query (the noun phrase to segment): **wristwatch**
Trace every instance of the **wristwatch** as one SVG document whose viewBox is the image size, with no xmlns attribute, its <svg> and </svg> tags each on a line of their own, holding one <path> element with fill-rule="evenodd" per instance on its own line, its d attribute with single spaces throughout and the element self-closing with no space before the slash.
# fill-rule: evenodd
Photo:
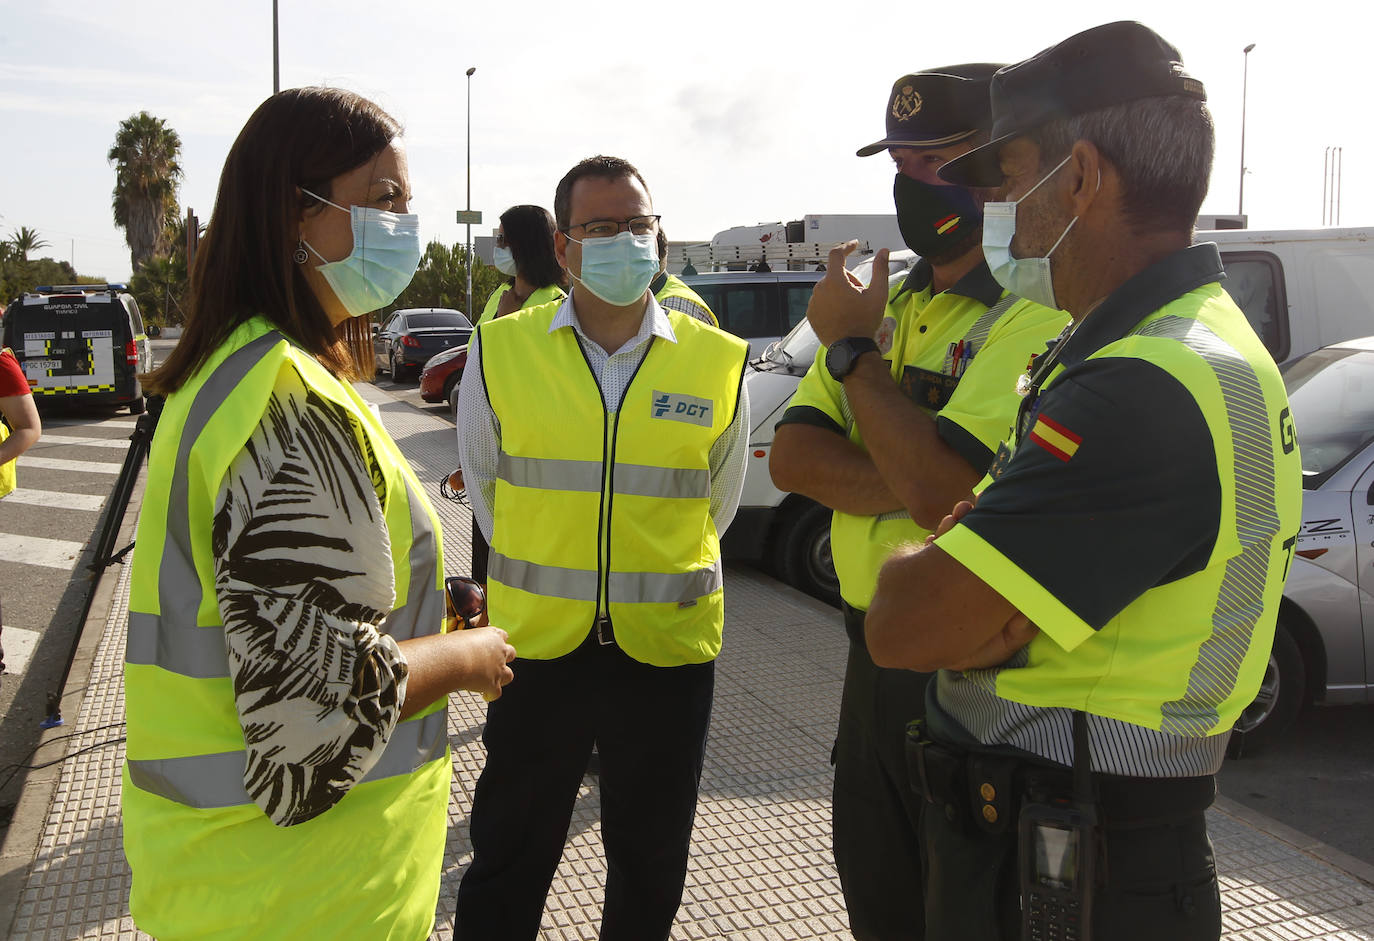
<svg viewBox="0 0 1374 941">
<path fill-rule="evenodd" d="M 825 360 L 826 367 L 834 379 L 841 382 L 852 372 L 859 357 L 865 353 L 879 351 L 878 344 L 870 337 L 847 337 L 831 344 L 827 349 Z"/>
</svg>

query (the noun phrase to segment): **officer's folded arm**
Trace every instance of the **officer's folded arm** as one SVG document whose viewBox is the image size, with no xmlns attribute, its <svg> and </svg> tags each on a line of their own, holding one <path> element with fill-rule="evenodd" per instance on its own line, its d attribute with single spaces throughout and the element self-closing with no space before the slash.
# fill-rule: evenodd
<svg viewBox="0 0 1374 941">
<path fill-rule="evenodd" d="M 864 624 L 869 652 L 877 666 L 929 672 L 939 669 L 967 670 L 998 666 L 1029 643 L 1039 631 L 1020 611 L 956 559 L 935 545 L 914 545 L 898 549 L 881 570 L 878 585 Z M 954 524 L 947 518 L 940 531 Z"/>
</svg>

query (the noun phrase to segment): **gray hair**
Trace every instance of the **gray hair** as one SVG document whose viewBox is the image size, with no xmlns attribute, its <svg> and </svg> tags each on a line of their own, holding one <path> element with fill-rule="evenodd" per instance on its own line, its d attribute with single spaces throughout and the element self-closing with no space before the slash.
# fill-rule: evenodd
<svg viewBox="0 0 1374 941">
<path fill-rule="evenodd" d="M 1026 133 L 1040 148 L 1040 170 L 1047 171 L 1066 157 L 1077 140 L 1091 141 L 1115 168 L 1122 179 L 1124 211 L 1127 224 L 1135 233 L 1170 232 L 1191 232 L 1208 187 L 1214 151 L 1214 129 L 1211 116 L 1204 102 L 1184 96 L 1164 96 L 1137 100 L 1054 121 Z"/>
</svg>

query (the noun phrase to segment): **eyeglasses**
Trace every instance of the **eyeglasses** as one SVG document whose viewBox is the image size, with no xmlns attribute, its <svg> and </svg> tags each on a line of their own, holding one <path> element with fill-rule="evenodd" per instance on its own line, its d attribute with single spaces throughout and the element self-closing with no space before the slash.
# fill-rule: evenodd
<svg viewBox="0 0 1374 941">
<path fill-rule="evenodd" d="M 570 225 L 564 231 L 569 231 L 574 228 L 581 228 L 586 238 L 609 238 L 627 230 L 636 236 L 642 236 L 655 234 L 661 215 L 645 215 L 631 218 L 623 222 L 609 219 L 601 219 Z"/>
<path fill-rule="evenodd" d="M 456 618 L 461 622 L 464 629 L 473 628 L 473 622 L 487 610 L 486 594 L 480 582 L 465 576 L 451 576 L 445 578 L 445 586 L 448 604 Z"/>
</svg>

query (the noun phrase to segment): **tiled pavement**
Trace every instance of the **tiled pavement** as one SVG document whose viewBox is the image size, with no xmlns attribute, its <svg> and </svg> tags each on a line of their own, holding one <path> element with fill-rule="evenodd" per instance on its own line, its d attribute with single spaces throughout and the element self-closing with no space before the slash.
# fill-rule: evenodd
<svg viewBox="0 0 1374 941">
<path fill-rule="evenodd" d="M 684 901 L 672 936 L 677 940 L 849 938 L 830 853 L 828 758 L 842 679 L 844 640 L 835 612 L 750 570 L 732 567 L 727 573 L 727 636 L 718 667 L 715 707 Z M 87 630 L 104 631 L 86 677 L 75 671 L 70 683 L 86 687 L 49 806 L 28 807 L 41 831 L 9 931 L 15 939 L 142 939 L 127 912 L 128 870 L 122 855 L 119 816 L 122 697 L 121 667 L 126 627 L 127 569 L 106 576 L 119 579 L 108 617 Z M 1221 878 L 1226 937 L 1240 941 L 1296 939 L 1374 939 L 1374 887 L 1355 876 L 1369 874 L 1295 835 L 1222 799 L 1209 815 Z M 595 938 L 604 873 L 597 821 L 600 801 L 590 778 L 577 803 L 565 855 L 551 891 L 542 936 L 570 941 Z M 429 488 L 445 524 L 447 561 L 453 571 L 467 571 L 469 520 L 465 510 L 438 497 L 437 481 L 453 464 L 452 428 L 365 386 L 363 394 L 380 402 L 388 425 Z M 448 715 L 455 770 L 448 845 L 434 938 L 451 939 L 455 887 L 470 856 L 466 817 L 482 758 L 480 697 L 457 694 Z"/>
</svg>

